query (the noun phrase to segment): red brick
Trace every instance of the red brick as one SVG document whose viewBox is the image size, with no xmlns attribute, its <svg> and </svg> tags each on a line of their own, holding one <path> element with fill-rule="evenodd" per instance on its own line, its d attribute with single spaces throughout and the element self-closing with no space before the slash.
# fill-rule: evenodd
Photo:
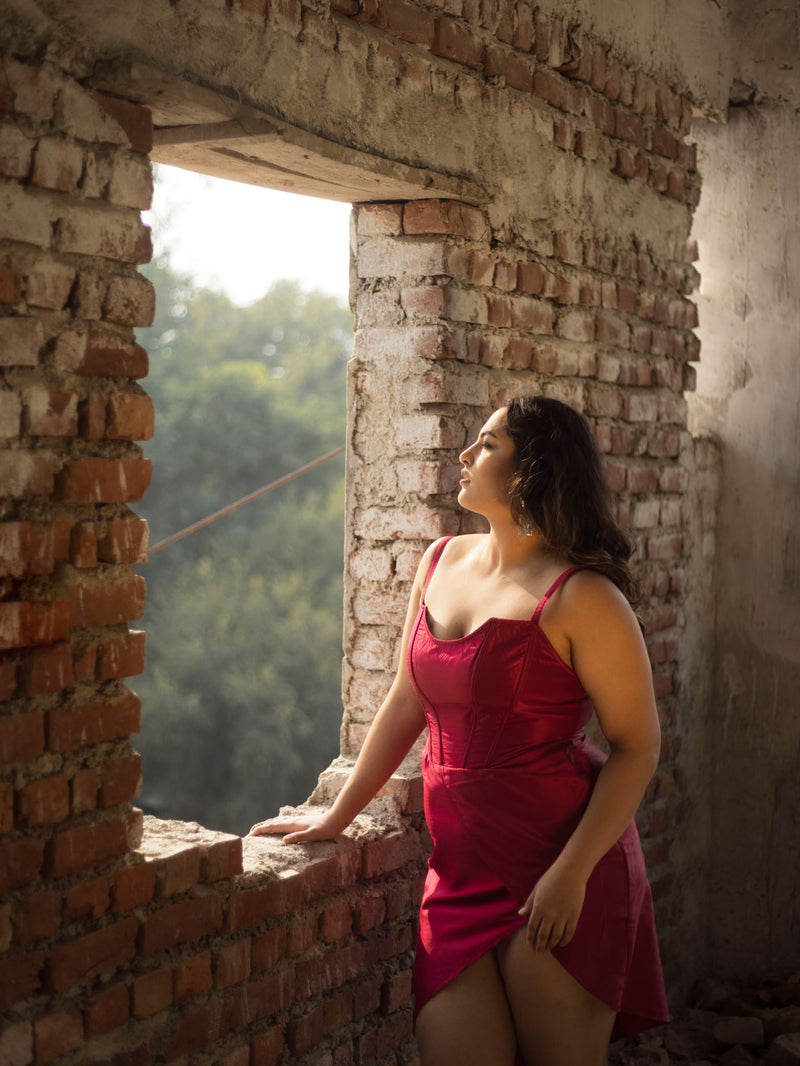
<svg viewBox="0 0 800 1066">
<path fill-rule="evenodd" d="M 0 716 L 0 763 L 7 764 L 27 761 L 41 755 L 44 750 L 44 715 L 40 712 L 36 711 L 24 714 Z"/>
<path fill-rule="evenodd" d="M 61 821 L 69 815 L 69 787 L 64 774 L 42 778 L 25 786 L 18 792 L 17 811 L 19 824 L 23 826 L 35 826 Z"/>
<path fill-rule="evenodd" d="M 148 108 L 99 93 L 95 93 L 95 100 L 102 111 L 113 119 L 116 123 L 125 133 L 129 147 L 135 151 L 147 155 L 152 149 L 153 126 L 151 113 Z"/>
<path fill-rule="evenodd" d="M 517 287 L 519 292 L 528 295 L 539 295 L 542 291 L 545 283 L 546 273 L 541 264 L 534 262 L 520 263 L 518 269 L 518 278 Z"/>
<path fill-rule="evenodd" d="M 117 563 L 131 563 L 148 561 L 148 522 L 140 517 L 131 519 L 113 519 L 106 523 L 105 530 L 98 539 L 98 558 L 104 562 Z"/>
<path fill-rule="evenodd" d="M 286 926 L 277 926 L 268 932 L 254 938 L 252 942 L 250 967 L 253 973 L 272 969 L 282 960 L 286 957 L 287 949 L 287 931 Z"/>
<path fill-rule="evenodd" d="M 292 1019 L 287 1027 L 288 1045 L 293 1055 L 302 1056 L 308 1052 L 320 1043 L 324 1034 L 323 1021 L 323 1006 L 319 1005 L 299 1018 Z"/>
<path fill-rule="evenodd" d="M 355 988 L 353 993 L 354 1013 L 354 1020 L 358 1021 L 379 1009 L 381 1000 L 381 990 L 379 984 L 373 980 L 369 980 Z"/>
<path fill-rule="evenodd" d="M 382 988 L 382 1010 L 388 1014 L 404 1007 L 410 1006 L 412 991 L 412 971 L 408 969 L 395 975 L 385 982 Z"/>
<path fill-rule="evenodd" d="M 119 393 L 110 398 L 107 405 L 106 436 L 113 439 L 136 440 L 148 440 L 152 438 L 154 430 L 154 414 L 153 403 L 149 396 Z"/>
<path fill-rule="evenodd" d="M 514 89 L 528 93 L 532 91 L 533 77 L 531 66 L 527 58 L 512 49 L 500 47 L 492 44 L 487 47 L 484 59 L 484 72 L 487 77 L 502 77 L 506 85 Z"/>
<path fill-rule="evenodd" d="M 146 459 L 118 460 L 95 458 L 82 458 L 67 464 L 57 478 L 55 494 L 56 499 L 69 502 L 102 503 L 137 501 L 141 499 L 150 481 L 153 463 Z"/>
<path fill-rule="evenodd" d="M 131 631 L 124 637 L 107 640 L 98 645 L 95 677 L 100 681 L 137 675 L 145 670 L 145 631 Z"/>
<path fill-rule="evenodd" d="M 532 358 L 532 345 L 529 339 L 525 338 L 512 338 L 508 343 L 506 350 L 506 363 L 510 369 L 526 369 L 530 367 Z"/>
<path fill-rule="evenodd" d="M 198 955 L 183 961 L 173 969 L 173 1001 L 194 997 L 210 989 L 211 985 L 211 958 L 210 951 L 206 951 Z"/>
<path fill-rule="evenodd" d="M 17 902 L 14 915 L 14 940 L 20 944 L 27 944 L 33 941 L 50 937 L 60 928 L 62 917 L 62 901 L 59 893 L 39 891 Z"/>
<path fill-rule="evenodd" d="M 0 303 L 7 303 L 5 304 L 17 303 L 21 298 L 20 278 L 14 267 L 7 260 L 0 262 Z"/>
<path fill-rule="evenodd" d="M 220 833 L 211 841 L 198 844 L 198 848 L 200 855 L 200 880 L 204 883 L 210 883 L 231 877 L 242 872 L 242 838 L 233 834 L 224 834 Z"/>
<path fill-rule="evenodd" d="M 33 1060 L 33 1027 L 29 1021 L 14 1023 L 8 1022 L 0 1033 L 0 1061 L 6 1066 L 28 1066 Z"/>
<path fill-rule="evenodd" d="M 483 212 L 469 205 L 458 202 L 433 199 L 413 201 L 405 204 L 403 218 L 404 231 L 408 234 L 448 234 L 466 237 L 475 240 L 487 239 L 489 232 L 489 227 Z"/>
<path fill-rule="evenodd" d="M 250 975 L 251 963 L 251 943 L 249 938 L 239 940 L 220 949 L 217 957 L 214 975 L 214 984 L 217 989 L 226 988 L 243 981 Z"/>
<path fill-rule="evenodd" d="M 0 783 L 0 834 L 6 834 L 12 830 L 14 823 L 14 790 L 13 785 L 9 782 Z"/>
<path fill-rule="evenodd" d="M 130 1015 L 130 997 L 128 988 L 120 983 L 103 990 L 90 1000 L 84 1012 L 84 1018 L 86 1038 L 90 1040 L 103 1035 L 126 1024 Z"/>
<path fill-rule="evenodd" d="M 634 110 L 641 114 L 652 116 L 656 115 L 656 88 L 655 81 L 641 71 L 636 71 L 634 85 L 632 105 Z"/>
<path fill-rule="evenodd" d="M 125 341 L 113 334 L 94 332 L 89 334 L 85 349 L 81 350 L 66 352 L 61 362 L 62 368 L 87 376 L 108 377 L 141 378 L 147 375 L 149 367 L 148 355 L 144 348 L 137 344 Z"/>
<path fill-rule="evenodd" d="M 215 1039 L 216 1035 L 212 1026 L 212 1012 L 210 1006 L 205 1006 L 183 1016 L 179 1023 L 176 1035 L 166 1051 L 166 1061 L 170 1062 L 199 1049 L 205 1047 Z"/>
<path fill-rule="evenodd" d="M 83 705 L 76 707 L 57 707 L 48 713 L 48 751 L 59 753 L 74 750 L 103 742 L 127 737 L 139 731 L 140 712 L 141 706 L 137 696 L 129 691 L 118 702 Z"/>
<path fill-rule="evenodd" d="M 172 1002 L 172 971 L 168 968 L 162 968 L 136 978 L 132 987 L 132 1013 L 138 1020 L 149 1017 L 168 1007 Z"/>
<path fill-rule="evenodd" d="M 618 109 L 615 114 L 614 135 L 618 138 L 632 144 L 638 148 L 643 148 L 645 142 L 644 127 L 639 117 Z"/>
<path fill-rule="evenodd" d="M 96 920 L 106 913 L 110 904 L 110 894 L 108 877 L 99 877 L 77 884 L 67 892 L 64 902 L 64 923 L 66 924 L 84 917 L 91 917 Z"/>
<path fill-rule="evenodd" d="M 27 951 L 22 954 L 0 959 L 0 1010 L 29 997 L 41 988 L 41 976 L 46 960 L 45 953 L 40 951 Z"/>
<path fill-rule="evenodd" d="M 581 40 L 580 45 L 573 56 L 559 66 L 559 71 L 568 77 L 587 83 L 592 79 L 593 49 L 590 41 L 584 36 Z"/>
<path fill-rule="evenodd" d="M 152 858 L 156 874 L 156 898 L 163 899 L 185 892 L 199 881 L 200 860 L 199 850 L 195 845 L 175 844 L 165 853 L 161 850 Z"/>
<path fill-rule="evenodd" d="M 68 638 L 70 617 L 69 604 L 64 602 L 55 602 L 47 604 L 11 602 L 0 603 L 0 649 L 52 644 Z"/>
<path fill-rule="evenodd" d="M 276 1066 L 281 1058 L 284 1050 L 284 1035 L 281 1027 L 275 1026 L 266 1032 L 255 1036 L 251 1042 L 252 1055 L 251 1066 Z"/>
<path fill-rule="evenodd" d="M 287 900 L 284 882 L 275 879 L 255 888 L 240 890 L 231 896 L 228 907 L 226 928 L 230 932 L 238 932 L 257 926 L 263 920 L 291 910 L 300 903 L 300 884 L 297 880 L 292 903 Z"/>
<path fill-rule="evenodd" d="M 40 1066 L 80 1046 L 83 1040 L 83 1023 L 81 1014 L 55 1011 L 38 1020 L 35 1025 L 36 1063 Z"/>
<path fill-rule="evenodd" d="M 568 86 L 561 77 L 551 71 L 543 69 L 537 69 L 534 73 L 532 90 L 534 95 L 542 99 L 556 109 L 564 111 L 569 109 L 569 103 Z"/>
<path fill-rule="evenodd" d="M 86 440 L 99 440 L 104 438 L 106 433 L 106 411 L 107 401 L 104 396 L 93 391 L 79 403 L 78 411 L 79 417 L 79 433 Z"/>
<path fill-rule="evenodd" d="M 137 575 L 130 575 L 114 582 L 87 588 L 82 585 L 73 585 L 70 590 L 71 621 L 74 627 L 86 627 L 116 624 L 141 617 L 144 611 L 145 591 L 145 583 L 143 578 Z"/>
<path fill-rule="evenodd" d="M 155 291 L 151 282 L 140 275 L 136 274 L 131 276 L 119 276 L 112 278 L 107 288 L 103 308 L 103 319 L 118 325 L 140 327 L 148 327 L 152 325 L 155 312 Z"/>
<path fill-rule="evenodd" d="M 366 844 L 362 850 L 362 874 L 366 879 L 400 868 L 408 862 L 421 857 L 420 841 L 417 834 L 409 829 L 405 831 L 394 831 L 373 842 Z"/>
<path fill-rule="evenodd" d="M 153 864 L 145 862 L 119 870 L 115 876 L 113 894 L 113 913 L 120 913 L 148 903 L 154 898 L 155 890 L 155 870 Z"/>
<path fill-rule="evenodd" d="M 431 48 L 434 41 L 435 20 L 432 13 L 406 0 L 381 0 L 373 17 L 374 24 L 394 36 L 414 44 L 420 44 L 427 48 Z"/>
<path fill-rule="evenodd" d="M 667 179 L 667 193 L 669 197 L 680 202 L 684 199 L 685 193 L 685 183 L 683 175 L 675 171 L 669 171 Z"/>
<path fill-rule="evenodd" d="M 101 766 L 98 806 L 103 807 L 110 807 L 131 800 L 139 794 L 141 782 L 141 757 L 137 752 L 124 758 L 108 760 Z"/>
<path fill-rule="evenodd" d="M 105 862 L 112 858 L 125 854 L 128 848 L 128 828 L 124 818 L 113 818 L 66 830 L 54 836 L 47 842 L 45 872 L 50 877 L 59 878 Z"/>
<path fill-rule="evenodd" d="M 678 165 L 688 170 L 692 171 L 696 170 L 697 164 L 697 148 L 695 144 L 689 145 L 678 142 L 676 148 L 676 157 Z"/>
<path fill-rule="evenodd" d="M 652 148 L 653 152 L 666 158 L 675 159 L 677 154 L 677 144 L 675 136 L 663 126 L 654 126 L 652 133 Z"/>
<path fill-rule="evenodd" d="M 110 972 L 136 955 L 135 939 L 139 924 L 135 918 L 128 918 L 116 922 L 102 929 L 61 945 L 54 950 L 48 962 L 48 975 L 51 988 L 58 993 L 101 974 Z"/>
<path fill-rule="evenodd" d="M 434 54 L 477 71 L 482 69 L 483 43 L 467 26 L 447 17 L 441 17 L 436 20 L 434 38 L 431 49 Z"/>
<path fill-rule="evenodd" d="M 97 544 L 96 525 L 92 522 L 81 522 L 72 527 L 70 545 L 70 560 L 72 565 L 77 568 L 94 568 L 97 564 Z"/>
<path fill-rule="evenodd" d="M 323 1003 L 323 1031 L 324 1035 L 336 1033 L 350 1024 L 353 1019 L 353 996 L 352 991 L 346 990 L 326 999 Z"/>
<path fill-rule="evenodd" d="M 141 953 L 145 955 L 192 940 L 216 931 L 220 928 L 222 919 L 222 906 L 218 896 L 211 894 L 187 900 L 165 907 L 148 916 L 143 924 L 141 943 Z"/>
<path fill-rule="evenodd" d="M 331 943 L 349 936 L 352 931 L 353 920 L 352 905 L 346 901 L 339 904 L 327 906 L 322 915 L 320 930 L 321 937 L 327 943 Z"/>
<path fill-rule="evenodd" d="M 60 690 L 71 685 L 74 679 L 71 646 L 66 641 L 35 649 L 25 652 L 21 660 L 19 674 L 19 690 L 24 695 L 32 696 Z"/>
</svg>

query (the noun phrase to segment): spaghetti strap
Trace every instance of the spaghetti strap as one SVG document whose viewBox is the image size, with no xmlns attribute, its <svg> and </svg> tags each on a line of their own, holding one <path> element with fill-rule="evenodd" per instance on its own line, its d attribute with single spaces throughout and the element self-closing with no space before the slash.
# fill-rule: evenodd
<svg viewBox="0 0 800 1066">
<path fill-rule="evenodd" d="M 452 539 L 452 536 L 448 536 L 441 539 L 436 548 L 433 555 L 426 578 L 423 590 L 422 599 L 424 603 L 429 584 L 439 560 L 447 544 Z"/>
<path fill-rule="evenodd" d="M 566 569 L 556 580 L 547 591 L 539 602 L 532 618 L 533 623 L 538 624 L 542 611 L 550 598 L 558 589 L 571 575 L 579 570 L 584 568 L 577 565 Z"/>
</svg>

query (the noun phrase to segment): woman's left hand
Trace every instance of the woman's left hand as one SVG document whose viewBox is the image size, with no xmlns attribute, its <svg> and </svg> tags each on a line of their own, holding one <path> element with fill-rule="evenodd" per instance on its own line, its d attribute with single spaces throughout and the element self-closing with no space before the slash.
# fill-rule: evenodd
<svg viewBox="0 0 800 1066">
<path fill-rule="evenodd" d="M 565 946 L 571 941 L 578 923 L 584 900 L 586 879 L 573 873 L 561 869 L 554 863 L 539 880 L 519 913 L 529 915 L 527 940 L 535 951 L 542 952 Z"/>
</svg>

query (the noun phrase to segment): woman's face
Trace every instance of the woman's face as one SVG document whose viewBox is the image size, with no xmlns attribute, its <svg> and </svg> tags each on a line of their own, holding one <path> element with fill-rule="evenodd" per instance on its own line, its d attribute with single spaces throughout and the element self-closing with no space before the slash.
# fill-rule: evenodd
<svg viewBox="0 0 800 1066">
<path fill-rule="evenodd" d="M 462 475 L 458 497 L 459 504 L 464 508 L 487 516 L 498 508 L 509 509 L 509 485 L 516 468 L 516 448 L 506 429 L 506 408 L 501 408 L 494 412 L 481 429 L 475 442 L 463 450 L 459 457 L 462 464 Z"/>
</svg>

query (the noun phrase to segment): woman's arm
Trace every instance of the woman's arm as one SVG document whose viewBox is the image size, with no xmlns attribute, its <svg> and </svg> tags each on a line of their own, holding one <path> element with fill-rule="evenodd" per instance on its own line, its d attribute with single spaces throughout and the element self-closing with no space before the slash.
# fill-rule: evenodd
<svg viewBox="0 0 800 1066">
<path fill-rule="evenodd" d="M 572 939 L 583 903 L 585 885 L 596 864 L 624 832 L 633 817 L 657 765 L 660 749 L 660 731 L 647 650 L 633 611 L 617 588 L 603 576 L 584 571 L 575 575 L 565 587 L 559 609 L 571 646 L 573 667 L 591 699 L 611 752 L 597 779 L 586 811 L 559 857 L 538 882 L 522 911 L 530 914 L 527 936 L 537 951 L 565 945 Z"/>
<path fill-rule="evenodd" d="M 406 653 L 414 621 L 418 612 L 425 580 L 436 544 L 429 546 L 419 565 L 410 597 L 403 633 L 399 663 L 394 681 L 371 726 L 351 774 L 331 808 L 316 815 L 286 816 L 266 820 L 253 826 L 249 835 L 282 834 L 285 843 L 329 839 L 340 833 L 369 802 L 398 767 L 425 726 L 424 714 L 409 678 L 406 662 Z"/>
</svg>

